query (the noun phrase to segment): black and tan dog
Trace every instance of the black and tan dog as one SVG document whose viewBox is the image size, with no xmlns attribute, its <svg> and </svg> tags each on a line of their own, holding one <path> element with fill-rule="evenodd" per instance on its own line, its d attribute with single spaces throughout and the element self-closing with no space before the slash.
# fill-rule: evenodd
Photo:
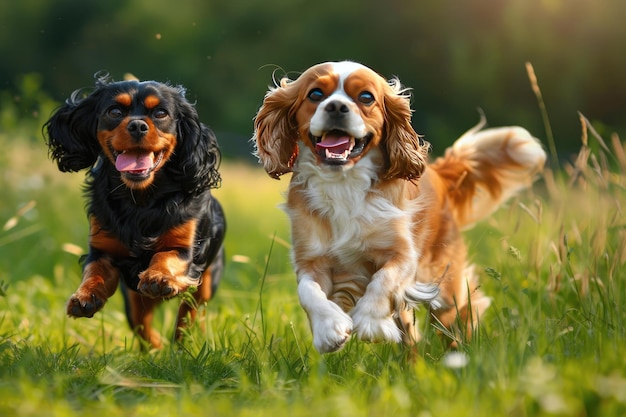
<svg viewBox="0 0 626 417">
<path fill-rule="evenodd" d="M 104 306 L 120 284 L 123 290 L 129 325 L 155 348 L 161 345 L 160 337 L 152 328 L 154 309 L 162 300 L 170 298 L 192 287 L 198 287 L 193 296 L 198 304 L 210 300 L 218 285 L 223 268 L 223 240 L 225 232 L 225 218 L 220 204 L 209 191 L 221 183 L 218 171 L 221 156 L 215 136 L 208 127 L 200 123 L 196 110 L 185 98 L 185 89 L 151 81 L 131 81 L 113 82 L 107 77 L 99 77 L 92 93 L 85 95 L 78 89 L 53 115 L 43 128 L 51 156 L 62 172 L 73 172 L 87 169 L 86 192 L 89 223 L 89 251 L 84 261 L 82 282 L 67 304 L 67 314 L 72 317 L 91 317 Z M 179 310 L 176 335 L 180 337 L 188 315 L 195 318 L 195 307 L 183 302 Z"/>
</svg>

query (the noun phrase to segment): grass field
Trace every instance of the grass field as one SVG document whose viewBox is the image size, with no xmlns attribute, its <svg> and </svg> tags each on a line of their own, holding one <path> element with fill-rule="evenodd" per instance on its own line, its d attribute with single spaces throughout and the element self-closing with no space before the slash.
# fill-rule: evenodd
<svg viewBox="0 0 626 417">
<path fill-rule="evenodd" d="M 434 328 L 421 320 L 425 337 L 412 361 L 403 346 L 352 341 L 341 352 L 322 356 L 313 349 L 306 317 L 298 305 L 294 277 L 288 258 L 289 236 L 286 216 L 277 208 L 288 181 L 272 181 L 261 169 L 226 160 L 222 167 L 223 187 L 216 192 L 226 208 L 229 224 L 227 239 L 228 264 L 217 297 L 203 309 L 203 318 L 191 329 L 183 345 L 168 343 L 162 350 L 142 353 L 126 324 L 119 293 L 92 319 L 68 320 L 64 313 L 65 302 L 80 282 L 79 254 L 85 250 L 87 232 L 80 187 L 83 174 L 58 174 L 41 142 L 0 134 L 0 186 L 2 193 L 0 208 L 0 306 L 0 416 L 149 415 L 262 416 L 626 416 L 626 219 L 626 158 L 618 138 L 603 140 L 584 131 L 581 154 L 561 172 L 548 171 L 536 186 L 466 234 L 469 250 L 481 273 L 483 288 L 494 300 L 475 339 L 451 355 L 444 350 Z M 171 337 L 177 300 L 173 300 L 160 310 L 156 326 L 164 336 Z"/>
</svg>

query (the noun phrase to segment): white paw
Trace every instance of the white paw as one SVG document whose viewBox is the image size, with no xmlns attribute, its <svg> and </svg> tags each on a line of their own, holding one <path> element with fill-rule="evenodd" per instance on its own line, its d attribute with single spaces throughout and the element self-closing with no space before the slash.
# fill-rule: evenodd
<svg viewBox="0 0 626 417">
<path fill-rule="evenodd" d="M 372 303 L 364 302 L 365 298 L 361 298 L 351 313 L 355 332 L 361 340 L 375 342 L 401 342 L 402 338 L 401 333 L 389 310 L 378 305 L 372 305 Z"/>
<path fill-rule="evenodd" d="M 351 335 L 353 326 L 352 319 L 345 313 L 334 302 L 328 301 L 328 308 L 323 311 L 317 311 L 314 315 L 310 315 L 310 319 L 313 335 L 313 342 L 316 349 L 321 353 L 327 353 L 336 351 L 342 348 L 349 339 Z"/>
</svg>

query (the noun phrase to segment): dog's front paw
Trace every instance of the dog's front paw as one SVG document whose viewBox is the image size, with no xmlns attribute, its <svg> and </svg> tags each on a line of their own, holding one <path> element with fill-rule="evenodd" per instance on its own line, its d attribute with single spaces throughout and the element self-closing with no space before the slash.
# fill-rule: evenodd
<svg viewBox="0 0 626 417">
<path fill-rule="evenodd" d="M 67 304 L 67 315 L 74 318 L 85 317 L 90 318 L 103 307 L 106 301 L 99 297 L 94 293 L 81 295 L 77 292 L 71 296 Z"/>
<path fill-rule="evenodd" d="M 188 285 L 181 284 L 177 278 L 169 274 L 156 269 L 149 268 L 139 275 L 140 280 L 137 289 L 142 294 L 154 298 L 171 298 L 188 289 Z"/>
<path fill-rule="evenodd" d="M 362 298 L 351 312 L 355 332 L 361 340 L 373 342 L 402 342 L 402 337 L 401 332 L 393 318 L 390 311 L 377 305 L 372 305 L 371 303 L 363 302 L 366 298 Z"/>
<path fill-rule="evenodd" d="M 310 316 L 315 348 L 321 353 L 328 353 L 340 350 L 350 338 L 352 331 L 352 319 L 335 304 L 329 301 L 330 308 L 325 311 Z"/>
</svg>

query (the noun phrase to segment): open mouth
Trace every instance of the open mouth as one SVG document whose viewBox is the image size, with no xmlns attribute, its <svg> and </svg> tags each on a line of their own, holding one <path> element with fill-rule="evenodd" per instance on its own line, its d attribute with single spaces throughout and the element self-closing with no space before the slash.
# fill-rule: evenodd
<svg viewBox="0 0 626 417">
<path fill-rule="evenodd" d="M 140 149 L 132 149 L 120 152 L 114 152 L 115 162 L 115 166 L 118 171 L 123 174 L 129 179 L 134 180 L 142 180 L 147 178 L 151 173 L 162 161 L 164 154 L 163 150 L 155 154 L 154 152 Z"/>
<path fill-rule="evenodd" d="M 311 139 L 316 149 L 318 155 L 325 163 L 333 165 L 341 165 L 356 157 L 362 153 L 371 136 L 369 135 L 362 138 L 356 138 L 344 131 L 340 130 L 331 130 L 318 137 L 311 135 Z"/>
</svg>

